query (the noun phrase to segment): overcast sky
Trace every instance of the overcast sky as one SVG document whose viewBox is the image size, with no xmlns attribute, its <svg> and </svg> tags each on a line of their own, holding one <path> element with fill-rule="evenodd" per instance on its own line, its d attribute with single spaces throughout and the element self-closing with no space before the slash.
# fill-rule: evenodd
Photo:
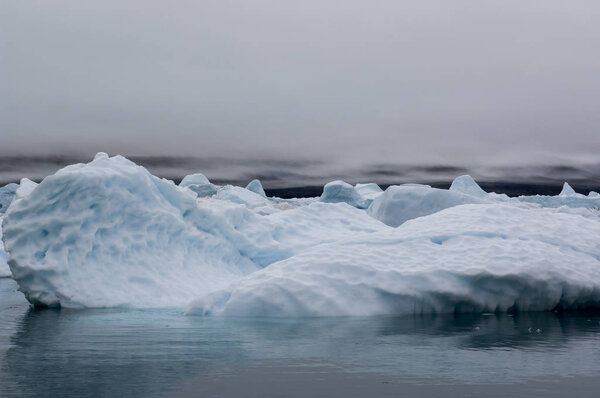
<svg viewBox="0 0 600 398">
<path fill-rule="evenodd" d="M 259 157 L 328 158 L 373 162 L 487 164 L 551 162 L 597 162 L 600 158 L 600 2 L 592 1 L 445 1 L 262 0 L 168 1 L 59 1 L 3 0 L 0 4 L 0 153 L 92 153 L 102 150 L 115 154 Z"/>
</svg>

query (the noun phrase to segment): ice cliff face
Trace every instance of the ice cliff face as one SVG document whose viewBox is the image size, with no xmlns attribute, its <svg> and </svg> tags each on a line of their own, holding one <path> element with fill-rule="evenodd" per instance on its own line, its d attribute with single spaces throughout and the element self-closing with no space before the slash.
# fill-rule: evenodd
<svg viewBox="0 0 600 398">
<path fill-rule="evenodd" d="M 2 220 L 3 239 L 12 276 L 28 299 L 35 305 L 75 307 L 187 307 L 190 314 L 215 315 L 306 316 L 396 314 L 433 312 L 546 310 L 600 306 L 600 213 L 593 208 L 600 205 L 600 195 L 583 196 L 565 188 L 560 196 L 511 198 L 483 191 L 468 175 L 457 178 L 448 191 L 421 185 L 390 186 L 384 193 L 375 184 L 351 185 L 338 181 L 327 185 L 322 198 L 286 200 L 266 197 L 258 180 L 246 187 L 216 187 L 201 173 L 186 177 L 179 186 L 153 175 L 123 157 L 99 154 L 91 163 L 68 166 L 38 185 L 23 179 Z M 6 253 L 0 249 L 0 274 L 11 275 L 5 264 Z"/>
<path fill-rule="evenodd" d="M 0 278 L 9 277 L 11 276 L 11 272 L 9 267 L 7 263 L 8 259 L 8 254 L 5 252 L 3 242 L 1 238 L 2 236 L 2 222 L 3 218 L 0 214 Z"/>
</svg>

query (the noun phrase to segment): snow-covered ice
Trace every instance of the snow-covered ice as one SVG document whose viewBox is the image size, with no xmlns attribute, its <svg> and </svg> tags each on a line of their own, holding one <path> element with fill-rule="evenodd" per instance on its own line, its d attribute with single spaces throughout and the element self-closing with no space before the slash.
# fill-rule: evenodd
<svg viewBox="0 0 600 398">
<path fill-rule="evenodd" d="M 180 187 L 184 187 L 189 189 L 196 193 L 198 197 L 207 197 L 214 196 L 217 192 L 217 187 L 210 182 L 207 177 L 200 173 L 196 173 L 191 175 L 185 176 L 179 185 Z"/>
<path fill-rule="evenodd" d="M 265 192 L 261 182 L 257 179 L 253 179 L 246 187 L 246 189 L 260 195 L 261 196 L 265 197 L 267 196 Z"/>
<path fill-rule="evenodd" d="M 326 203 L 338 203 L 343 202 L 355 207 L 362 209 L 368 208 L 372 201 L 382 193 L 382 191 L 380 187 L 373 183 L 369 184 L 359 184 L 353 186 L 343 181 L 337 180 L 325 185 L 320 200 Z"/>
<path fill-rule="evenodd" d="M 600 209 L 600 196 L 595 192 L 590 192 L 587 196 L 582 194 L 576 193 L 570 185 L 566 181 L 559 195 L 555 196 L 538 195 L 532 196 L 519 196 L 517 200 L 524 202 L 537 204 L 543 207 L 556 208 L 563 206 L 577 208 Z"/>
<path fill-rule="evenodd" d="M 485 193 L 470 176 L 459 176 L 448 190 L 413 184 L 389 187 L 384 193 L 376 184 L 351 185 L 338 180 L 326 185 L 322 198 L 288 199 L 268 198 L 257 179 L 245 187 L 215 186 L 202 174 L 189 175 L 178 185 L 157 177 L 123 157 L 98 154 L 91 163 L 68 166 L 37 184 L 24 179 L 3 217 L 3 239 L 13 277 L 32 304 L 71 307 L 185 307 L 190 315 L 283 316 L 366 315 L 438 312 L 549 310 L 600 307 L 600 211 L 600 195 L 581 195 L 565 187 L 560 195 L 511 198 L 503 194 Z M 0 249 L 0 274 L 6 253 Z"/>
<path fill-rule="evenodd" d="M 247 276 L 226 289 L 214 292 L 192 303 L 187 312 L 194 314 L 242 316 L 328 316 L 390 314 L 548 310 L 559 308 L 578 308 L 600 304 L 600 246 L 598 242 L 600 223 L 588 218 L 506 206 L 485 204 L 456 206 L 428 216 L 412 220 L 395 229 L 361 236 L 319 246 Z"/>
<path fill-rule="evenodd" d="M 434 188 L 427 185 L 408 184 L 397 186 L 391 186 L 386 189 L 384 193 L 377 197 L 370 206 L 367 211 L 371 216 L 392 227 L 396 227 L 411 219 L 435 213 L 449 207 L 473 203 L 485 203 L 485 200 L 478 197 L 459 192 Z"/>
<path fill-rule="evenodd" d="M 147 307 L 182 306 L 192 298 L 219 287 L 271 263 L 294 255 L 297 250 L 324 242 L 329 242 L 359 231 L 375 231 L 380 225 L 363 212 L 344 204 L 325 207 L 319 203 L 262 216 L 243 205 L 234 202 L 236 198 L 260 198 L 262 205 L 268 200 L 241 187 L 224 187 L 223 198 L 197 198 L 192 191 L 151 175 L 147 170 L 119 156 L 112 158 L 98 157 L 90 163 L 69 166 L 46 178 L 28 195 L 14 201 L 5 215 L 3 240 L 10 255 L 9 265 L 21 289 L 32 303 L 40 305 L 60 305 L 70 307 L 102 307 L 125 306 Z M 249 199 L 244 204 L 254 207 Z"/>
<path fill-rule="evenodd" d="M 270 205 L 269 201 L 266 197 L 242 187 L 227 185 L 219 189 L 215 197 L 222 200 L 226 200 L 252 208 L 261 207 Z"/>
<path fill-rule="evenodd" d="M 8 254 L 4 251 L 4 247 L 2 239 L 2 222 L 3 216 L 4 215 L 0 214 L 0 278 L 6 277 L 10 277 L 11 276 L 11 272 L 9 267 L 7 263 L 8 258 Z"/>
<path fill-rule="evenodd" d="M 20 185 L 13 183 L 0 187 L 0 214 L 4 213 L 11 203 L 15 195 L 16 191 Z"/>
</svg>

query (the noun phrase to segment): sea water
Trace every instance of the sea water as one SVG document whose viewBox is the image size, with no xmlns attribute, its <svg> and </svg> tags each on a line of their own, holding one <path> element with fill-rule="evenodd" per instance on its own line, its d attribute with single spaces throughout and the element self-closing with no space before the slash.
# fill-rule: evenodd
<svg viewBox="0 0 600 398">
<path fill-rule="evenodd" d="M 73 397 L 244 396 L 400 396 L 460 396 L 480 393 L 486 396 L 520 395 L 555 396 L 574 393 L 578 396 L 596 396 L 600 383 L 600 313 L 558 313 L 496 314 L 390 317 L 282 318 L 209 318 L 184 315 L 182 309 L 141 310 L 123 309 L 71 310 L 31 309 L 11 279 L 0 279 L 0 396 Z"/>
</svg>

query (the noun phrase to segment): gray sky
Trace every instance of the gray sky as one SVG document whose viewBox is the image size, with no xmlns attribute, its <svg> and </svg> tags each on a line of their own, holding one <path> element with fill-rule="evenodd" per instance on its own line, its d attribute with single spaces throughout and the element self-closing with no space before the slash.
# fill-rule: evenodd
<svg viewBox="0 0 600 398">
<path fill-rule="evenodd" d="M 259 157 L 324 158 L 354 162 L 441 163 L 476 164 L 598 162 L 600 149 L 600 1 L 399 1 L 307 0 L 291 2 L 276 0 L 155 1 L 60 1 L 2 0 L 0 8 L 0 153 L 92 153 L 102 150 L 115 154 Z"/>
</svg>

